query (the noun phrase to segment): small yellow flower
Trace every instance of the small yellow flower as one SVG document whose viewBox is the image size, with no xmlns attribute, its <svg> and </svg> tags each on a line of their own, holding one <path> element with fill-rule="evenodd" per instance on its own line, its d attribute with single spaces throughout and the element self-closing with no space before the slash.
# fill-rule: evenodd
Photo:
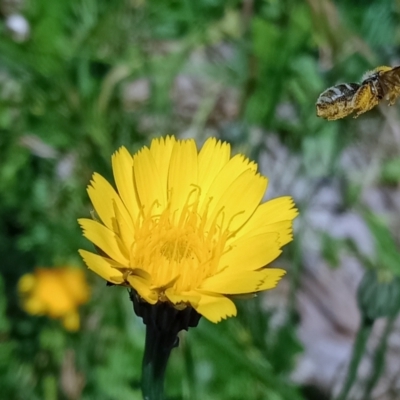
<svg viewBox="0 0 400 400">
<path fill-rule="evenodd" d="M 217 322 L 224 318 L 236 315 L 236 308 L 229 296 L 251 293 L 273 288 L 284 274 L 284 270 L 264 267 L 280 255 L 281 247 L 292 240 L 292 221 L 297 214 L 291 197 L 282 197 L 260 204 L 267 188 L 267 179 L 257 172 L 257 165 L 241 155 L 231 157 L 230 145 L 210 138 L 198 152 L 194 140 L 177 140 L 173 137 L 152 140 L 150 148 L 144 147 L 133 156 L 123 147 L 112 156 L 112 166 L 117 192 L 101 175 L 95 173 L 87 192 L 101 222 L 89 219 L 78 220 L 85 235 L 99 250 L 99 255 L 80 249 L 81 255 L 89 268 L 111 283 L 130 286 L 147 303 L 168 302 L 179 309 L 190 306 L 210 321 Z"/>
<path fill-rule="evenodd" d="M 79 329 L 80 322 L 79 319 L 78 306 L 88 301 L 89 295 L 89 289 L 83 271 L 77 268 L 71 267 L 63 267 L 61 268 L 38 268 L 31 274 L 26 274 L 21 277 L 18 283 L 18 288 L 22 301 L 22 306 L 25 311 L 33 315 L 45 315 L 55 319 L 62 319 L 65 328 L 71 331 L 75 331 Z"/>
</svg>

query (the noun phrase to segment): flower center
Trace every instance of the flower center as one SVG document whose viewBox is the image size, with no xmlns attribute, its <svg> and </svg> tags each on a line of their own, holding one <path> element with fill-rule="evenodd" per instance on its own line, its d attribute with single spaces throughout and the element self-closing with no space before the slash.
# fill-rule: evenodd
<svg viewBox="0 0 400 400">
<path fill-rule="evenodd" d="M 199 209 L 199 194 L 200 190 L 196 188 L 191 193 L 179 213 L 172 210 L 169 205 L 159 215 L 152 212 L 145 216 L 142 215 L 135 231 L 135 241 L 131 253 L 131 268 L 140 268 L 146 271 L 152 276 L 152 288 L 162 290 L 168 287 L 173 286 L 179 292 L 192 290 L 199 286 L 204 279 L 216 272 L 229 232 L 227 228 L 222 232 L 223 208 L 211 222 L 208 217 L 208 205 L 200 214 Z"/>
<path fill-rule="evenodd" d="M 180 263 L 184 257 L 190 257 L 191 250 L 190 245 L 186 239 L 177 239 L 175 240 L 169 240 L 164 243 L 161 248 L 160 251 L 163 256 L 168 259 L 169 262 L 176 262 Z"/>
</svg>

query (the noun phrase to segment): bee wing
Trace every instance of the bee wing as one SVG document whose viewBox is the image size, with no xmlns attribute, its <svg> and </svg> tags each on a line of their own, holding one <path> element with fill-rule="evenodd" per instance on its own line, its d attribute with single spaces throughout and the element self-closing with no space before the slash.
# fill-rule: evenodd
<svg viewBox="0 0 400 400">
<path fill-rule="evenodd" d="M 400 66 L 397 66 L 388 71 L 385 72 L 381 75 L 380 80 L 381 83 L 384 87 L 385 92 L 388 92 L 394 87 L 400 88 Z"/>
</svg>

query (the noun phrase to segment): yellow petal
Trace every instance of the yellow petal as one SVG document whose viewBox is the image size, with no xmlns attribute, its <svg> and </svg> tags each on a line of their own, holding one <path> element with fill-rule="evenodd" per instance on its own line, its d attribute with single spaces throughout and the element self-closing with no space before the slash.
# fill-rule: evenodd
<svg viewBox="0 0 400 400">
<path fill-rule="evenodd" d="M 163 186 L 161 177 L 159 173 L 152 155 L 150 151 L 146 146 L 134 156 L 133 164 L 134 170 L 134 179 L 137 192 L 140 202 L 145 214 L 149 213 L 151 211 L 157 212 L 158 208 L 162 209 L 166 207 L 167 198 L 166 185 Z"/>
<path fill-rule="evenodd" d="M 268 218 L 268 222 L 271 224 L 277 222 L 287 220 L 292 220 L 298 215 L 298 211 L 295 206 L 293 199 L 289 195 L 269 200 L 261 208 L 261 212 L 260 216 L 263 215 Z"/>
<path fill-rule="evenodd" d="M 114 211 L 115 219 L 114 226 L 117 228 L 113 230 L 122 241 L 124 246 L 123 246 L 126 250 L 130 249 L 134 240 L 134 232 L 133 225 L 127 223 L 127 222 L 121 213 L 119 208 L 114 204 Z M 129 257 L 128 253 L 126 253 L 126 256 Z"/>
<path fill-rule="evenodd" d="M 198 293 L 194 291 L 186 292 L 181 292 L 177 293 L 173 288 L 168 288 L 165 292 L 166 297 L 174 304 L 184 303 L 189 304 L 193 307 L 197 306 L 200 300 L 201 295 Z"/>
<path fill-rule="evenodd" d="M 245 235 L 247 233 L 255 230 L 263 226 L 272 224 L 283 221 L 291 221 L 298 215 L 298 211 L 295 207 L 292 197 L 284 196 L 286 197 L 281 197 L 270 200 L 260 205 L 249 221 L 246 224 L 241 231 L 241 234 Z"/>
<path fill-rule="evenodd" d="M 150 284 L 148 280 L 144 279 L 140 276 L 136 275 L 128 275 L 127 280 L 133 289 L 135 289 L 140 296 L 142 298 L 147 302 L 150 304 L 155 304 L 158 300 L 158 296 L 156 291 L 150 289 Z"/>
<path fill-rule="evenodd" d="M 151 275 L 146 271 L 142 269 L 138 268 L 135 268 L 130 270 L 132 275 L 134 276 L 138 276 L 145 280 L 145 281 L 150 282 L 151 282 Z"/>
<path fill-rule="evenodd" d="M 19 279 L 18 284 L 18 290 L 20 294 L 26 294 L 30 292 L 34 289 L 37 280 L 34 274 L 28 273 L 30 274 L 25 274 Z"/>
<path fill-rule="evenodd" d="M 221 320 L 232 316 L 236 316 L 237 312 L 236 306 L 231 300 L 224 296 L 220 295 L 214 295 L 204 292 L 199 291 L 201 294 L 199 302 L 195 308 L 197 312 L 203 316 L 210 321 L 216 323 L 220 322 Z"/>
<path fill-rule="evenodd" d="M 236 234 L 237 238 L 251 238 L 251 237 L 266 233 L 275 233 L 279 235 L 279 239 L 278 240 L 280 248 L 291 241 L 292 241 L 293 237 L 292 230 L 293 232 L 292 225 L 293 225 L 292 221 L 281 221 L 271 224 L 267 224 L 256 228 L 252 230 L 247 230 L 247 224 Z"/>
<path fill-rule="evenodd" d="M 258 236 L 241 238 L 231 244 L 231 249 L 221 256 L 219 266 L 219 270 L 228 269 L 233 272 L 242 270 L 247 271 L 255 270 L 263 267 L 268 264 L 279 256 L 281 252 L 278 240 L 280 236 L 276 233 L 265 233 Z"/>
<path fill-rule="evenodd" d="M 129 266 L 129 255 L 128 251 L 123 244 L 121 240 L 115 233 L 96 221 L 88 219 L 79 219 L 78 221 L 81 226 L 83 230 L 83 235 L 99 248 L 111 258 L 115 260 L 124 266 Z"/>
<path fill-rule="evenodd" d="M 265 277 L 259 285 L 257 291 L 261 291 L 271 289 L 277 286 L 278 283 L 281 279 L 286 273 L 286 271 L 281 269 L 266 268 L 261 271 L 260 270 L 260 274 L 265 271 L 266 273 Z M 269 272 L 273 270 L 276 272 Z"/>
<path fill-rule="evenodd" d="M 89 297 L 89 287 L 86 281 L 85 275 L 82 269 L 71 267 L 67 267 L 58 269 L 60 275 L 64 286 L 76 305 L 83 304 L 87 302 Z"/>
<path fill-rule="evenodd" d="M 283 222 L 279 222 L 272 224 L 267 225 L 263 231 L 264 232 L 277 232 L 279 235 L 279 245 L 282 247 L 293 240 L 293 236 L 292 221 L 281 221 Z"/>
<path fill-rule="evenodd" d="M 238 154 L 229 160 L 216 175 L 214 174 L 215 177 L 211 185 L 207 191 L 203 193 L 201 206 L 199 211 L 202 213 L 208 204 L 210 198 L 214 200 L 210 203 L 210 211 L 212 211 L 218 203 L 220 198 L 224 195 L 227 190 L 239 176 L 248 170 L 254 170 L 247 159 L 243 155 Z"/>
<path fill-rule="evenodd" d="M 99 217 L 108 228 L 118 233 L 118 227 L 116 224 L 114 209 L 117 206 L 127 225 L 132 225 L 132 221 L 130 215 L 122 202 L 122 201 L 114 189 L 101 175 L 94 172 L 91 183 L 87 190 L 92 203 Z"/>
<path fill-rule="evenodd" d="M 286 273 L 283 269 L 268 268 L 256 271 L 239 271 L 233 273 L 227 270 L 220 273 L 209 278 L 201 284 L 201 289 L 212 292 L 228 295 L 232 295 L 257 292 L 261 290 L 266 290 L 275 287 L 280 279 Z"/>
<path fill-rule="evenodd" d="M 204 144 L 199 153 L 198 160 L 199 167 L 198 178 L 198 184 L 203 194 L 207 193 L 212 183 L 217 175 L 228 162 L 230 158 L 230 145 L 226 142 L 217 141 L 215 138 L 209 138 Z"/>
<path fill-rule="evenodd" d="M 182 141 L 176 143 L 172 151 L 168 179 L 168 193 L 170 197 L 171 207 L 171 211 L 180 210 L 183 208 L 188 199 L 189 193 L 193 191 L 197 185 L 198 181 L 198 171 L 197 152 L 196 145 L 193 139 Z"/>
<path fill-rule="evenodd" d="M 44 315 L 46 312 L 46 304 L 43 303 L 41 299 L 36 296 L 32 296 L 22 300 L 22 308 L 28 313 L 32 315 Z"/>
<path fill-rule="evenodd" d="M 35 290 L 35 296 L 40 299 L 42 303 L 46 306 L 46 314 L 53 318 L 57 318 L 62 316 L 74 309 L 76 306 L 74 299 L 69 292 L 63 280 L 63 276 L 59 269 L 54 269 L 38 268 L 36 270 L 37 282 L 37 286 Z"/>
<path fill-rule="evenodd" d="M 112 267 L 112 265 L 106 258 L 90 252 L 83 250 L 79 250 L 79 253 L 83 259 L 86 264 L 88 268 L 100 276 L 107 281 L 116 284 L 120 284 L 124 282 L 123 275 L 120 271 Z"/>
<path fill-rule="evenodd" d="M 138 203 L 133 181 L 133 157 L 125 147 L 121 147 L 112 157 L 112 166 L 114 177 L 118 192 L 125 206 L 131 217 L 132 221 L 136 221 L 139 211 Z"/>
<path fill-rule="evenodd" d="M 267 179 L 258 174 L 256 176 L 253 171 L 247 170 L 237 177 L 233 183 L 219 196 L 219 200 L 215 205 L 214 211 L 210 216 L 209 223 L 213 221 L 220 209 L 224 208 L 225 227 L 229 226 L 229 231 L 235 231 L 243 225 L 250 217 L 254 212 L 262 199 L 266 189 L 267 183 Z"/>
<path fill-rule="evenodd" d="M 168 136 L 165 138 L 153 139 L 151 143 L 150 150 L 160 176 L 161 180 L 161 184 L 164 189 L 165 187 L 165 192 L 167 191 L 168 179 L 168 175 L 171 156 L 173 148 L 176 142 L 176 138 L 172 136 Z"/>
</svg>

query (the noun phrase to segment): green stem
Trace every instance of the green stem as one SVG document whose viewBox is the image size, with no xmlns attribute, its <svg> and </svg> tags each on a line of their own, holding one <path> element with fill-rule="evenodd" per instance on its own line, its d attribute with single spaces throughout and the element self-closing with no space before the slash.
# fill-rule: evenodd
<svg viewBox="0 0 400 400">
<path fill-rule="evenodd" d="M 164 400 L 164 380 L 166 368 L 171 351 L 176 346 L 177 340 L 177 333 L 175 330 L 171 331 L 164 331 L 152 324 L 146 325 L 146 333 L 145 350 L 142 367 L 142 392 L 144 400 Z"/>
<path fill-rule="evenodd" d="M 192 307 L 186 307 L 179 310 L 168 303 L 161 301 L 153 305 L 142 300 L 135 290 L 129 292 L 135 313 L 142 318 L 146 328 L 146 336 L 144 357 L 143 357 L 141 386 L 144 400 L 164 400 L 164 381 L 165 373 L 169 357 L 172 349 L 178 345 L 178 333 L 182 330 L 187 330 L 191 327 L 197 326 L 201 317 Z"/>
<path fill-rule="evenodd" d="M 386 324 L 384 333 L 380 341 L 379 345 L 375 351 L 374 359 L 373 364 L 373 368 L 365 387 L 364 399 L 369 399 L 372 391 L 379 379 L 383 371 L 386 351 L 387 350 L 388 340 L 390 334 L 397 316 L 397 314 L 389 318 Z"/>
<path fill-rule="evenodd" d="M 353 348 L 352 356 L 348 371 L 347 377 L 341 392 L 335 400 L 346 400 L 351 389 L 356 379 L 357 375 L 358 368 L 366 348 L 367 342 L 372 330 L 374 320 L 370 319 L 364 315 L 362 318 L 361 325 L 358 331 Z"/>
</svg>

